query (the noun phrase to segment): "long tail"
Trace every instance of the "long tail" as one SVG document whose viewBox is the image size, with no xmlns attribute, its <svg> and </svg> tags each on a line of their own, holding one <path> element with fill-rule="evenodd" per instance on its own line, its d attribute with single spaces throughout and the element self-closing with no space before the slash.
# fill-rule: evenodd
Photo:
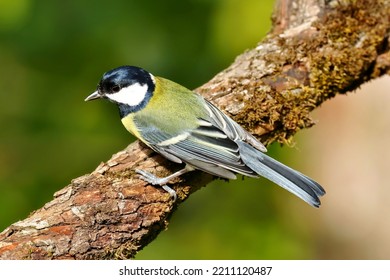
<svg viewBox="0 0 390 280">
<path fill-rule="evenodd" d="M 303 174 L 275 160 L 246 143 L 241 141 L 237 141 L 240 151 L 241 158 L 245 164 L 259 175 L 264 177 L 284 188 L 297 196 L 309 204 L 315 207 L 319 207 L 321 203 L 319 198 L 325 194 L 325 190 L 316 182 Z"/>
</svg>

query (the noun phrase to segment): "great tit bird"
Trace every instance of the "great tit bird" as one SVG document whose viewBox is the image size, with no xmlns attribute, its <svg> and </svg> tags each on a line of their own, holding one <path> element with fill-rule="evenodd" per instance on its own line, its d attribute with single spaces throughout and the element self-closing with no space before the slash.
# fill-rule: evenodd
<svg viewBox="0 0 390 280">
<path fill-rule="evenodd" d="M 236 179 L 236 173 L 251 177 L 262 176 L 284 188 L 316 208 L 320 206 L 320 197 L 325 194 L 324 189 L 314 180 L 266 155 L 266 148 L 257 139 L 211 103 L 198 94 L 178 84 L 167 79 L 155 76 L 141 68 L 133 66 L 121 66 L 105 73 L 97 86 L 97 90 L 87 97 L 85 101 L 101 98 L 107 99 L 118 106 L 121 120 L 126 129 L 153 150 L 175 163 L 184 163 L 186 167 L 162 179 L 144 170 L 135 170 L 144 180 L 151 184 L 163 186 L 176 199 L 176 192 L 166 185 L 170 180 L 194 169 L 198 169 L 219 177 L 229 179 Z"/>
</svg>

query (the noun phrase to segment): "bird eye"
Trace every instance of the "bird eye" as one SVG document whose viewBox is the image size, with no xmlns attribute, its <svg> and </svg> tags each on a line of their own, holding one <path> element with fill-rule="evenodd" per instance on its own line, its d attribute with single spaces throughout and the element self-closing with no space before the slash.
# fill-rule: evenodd
<svg viewBox="0 0 390 280">
<path fill-rule="evenodd" d="M 111 89 L 112 93 L 114 93 L 119 92 L 121 88 L 120 87 L 119 85 L 114 85 Z"/>
</svg>

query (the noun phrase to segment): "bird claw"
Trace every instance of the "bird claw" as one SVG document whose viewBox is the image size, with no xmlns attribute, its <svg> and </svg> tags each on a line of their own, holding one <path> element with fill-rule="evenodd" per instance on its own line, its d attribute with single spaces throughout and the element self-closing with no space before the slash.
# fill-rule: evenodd
<svg viewBox="0 0 390 280">
<path fill-rule="evenodd" d="M 167 179 L 158 177 L 155 175 L 149 172 L 142 170 L 136 169 L 135 172 L 140 175 L 140 178 L 148 183 L 153 185 L 157 185 L 161 186 L 164 190 L 170 194 L 170 196 L 173 200 L 173 202 L 175 202 L 177 198 L 177 195 L 175 190 L 166 185 L 167 181 Z"/>
<path fill-rule="evenodd" d="M 162 185 L 161 187 L 167 192 L 168 192 L 173 201 L 174 202 L 175 202 L 177 198 L 177 194 L 175 190 L 166 185 Z"/>
<path fill-rule="evenodd" d="M 149 183 L 153 185 L 163 185 L 167 183 L 166 179 L 164 178 L 157 177 L 157 176 L 149 172 L 142 170 L 136 169 L 135 172 L 140 175 L 140 176 L 143 180 L 148 182 Z"/>
</svg>

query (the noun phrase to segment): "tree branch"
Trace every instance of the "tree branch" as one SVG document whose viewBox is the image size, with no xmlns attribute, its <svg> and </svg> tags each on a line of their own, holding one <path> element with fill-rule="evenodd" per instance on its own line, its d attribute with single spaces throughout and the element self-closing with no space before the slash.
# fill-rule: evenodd
<svg viewBox="0 0 390 280">
<path fill-rule="evenodd" d="M 207 98 L 268 145 L 271 141 L 288 142 L 297 131 L 314 125 L 309 113 L 327 99 L 355 89 L 365 82 L 390 72 L 389 32 L 390 28 L 390 1 L 368 1 L 280 0 L 275 7 L 272 32 L 254 48 L 237 57 L 234 63 L 196 91 Z M 178 205 L 196 190 L 213 180 L 211 175 L 196 171 L 182 177 L 172 184 L 178 195 L 178 200 L 174 205 L 166 191 L 148 185 L 133 172 L 136 168 L 150 171 L 162 177 L 180 168 L 156 154 L 137 141 L 115 155 L 108 161 L 99 165 L 92 173 L 75 179 L 66 187 L 54 194 L 54 199 L 22 221 L 14 223 L 0 234 L 0 259 L 79 259 L 130 258 L 151 241 L 167 226 L 170 217 Z"/>
</svg>

